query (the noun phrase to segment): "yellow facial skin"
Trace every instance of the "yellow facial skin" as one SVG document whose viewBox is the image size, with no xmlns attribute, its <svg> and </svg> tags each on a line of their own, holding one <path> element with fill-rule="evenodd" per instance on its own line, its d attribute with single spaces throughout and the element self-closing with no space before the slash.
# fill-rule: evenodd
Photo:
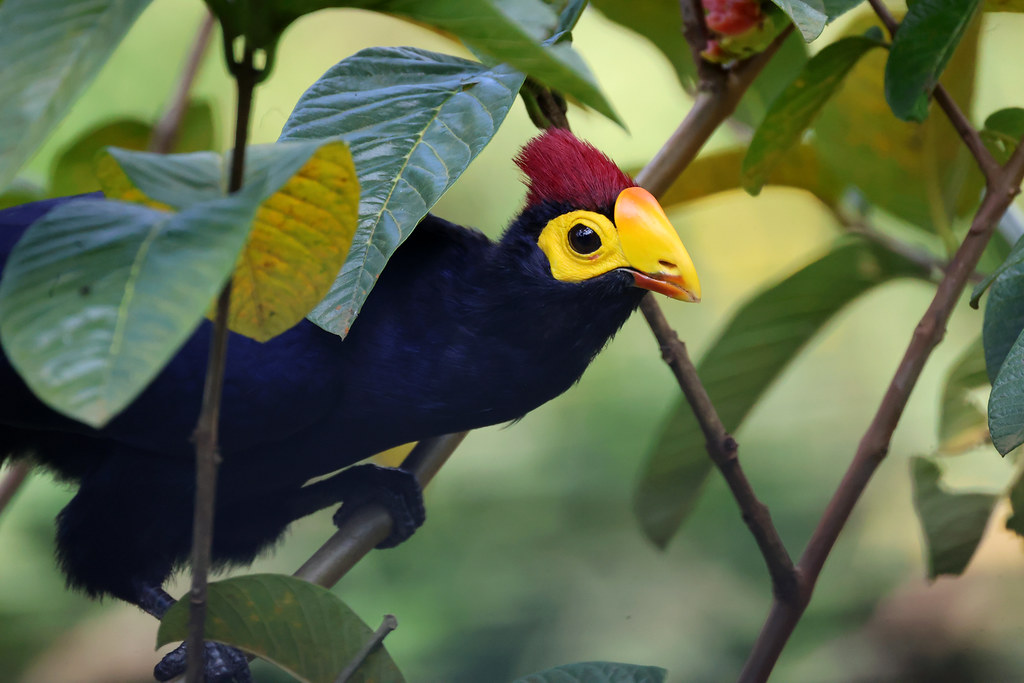
<svg viewBox="0 0 1024 683">
<path fill-rule="evenodd" d="M 622 191 L 616 201 L 614 212 L 615 222 L 596 212 L 579 210 L 560 215 L 548 222 L 539 237 L 538 244 L 550 262 L 552 275 L 560 281 L 578 282 L 590 279 L 618 268 L 624 268 L 633 275 L 635 285 L 684 301 L 699 302 L 701 294 L 700 285 L 692 261 L 657 200 L 647 191 L 637 186 Z"/>
</svg>

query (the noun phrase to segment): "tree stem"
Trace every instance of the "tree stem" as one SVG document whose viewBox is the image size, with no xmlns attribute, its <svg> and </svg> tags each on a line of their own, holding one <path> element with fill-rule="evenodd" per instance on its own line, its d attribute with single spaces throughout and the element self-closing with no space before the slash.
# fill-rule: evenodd
<svg viewBox="0 0 1024 683">
<path fill-rule="evenodd" d="M 815 583 L 832 548 L 872 475 L 886 456 L 892 436 L 913 389 L 931 352 L 942 339 L 951 313 L 980 258 L 999 220 L 1019 191 L 1024 177 L 1024 139 L 1007 165 L 995 178 L 989 178 L 989 187 L 968 232 L 949 265 L 932 301 L 914 331 L 912 338 L 874 417 L 858 446 L 854 458 L 815 530 L 797 566 L 801 577 L 801 599 L 794 604 L 775 601 L 739 680 L 743 683 L 756 683 L 766 680 L 810 599 Z"/>
<path fill-rule="evenodd" d="M 211 12 L 206 10 L 176 89 L 164 114 L 154 128 L 149 143 L 149 151 L 166 154 L 170 152 L 174 147 L 187 106 L 191 89 L 210 41 L 215 20 Z"/>
<path fill-rule="evenodd" d="M 219 462 L 218 433 L 228 337 L 228 316 L 230 308 L 231 282 L 230 277 L 218 296 L 200 416 L 194 435 L 196 446 L 196 481 L 192 557 L 192 582 L 189 596 L 190 606 L 186 683 L 203 683 L 205 666 L 204 627 L 206 612 L 207 584 L 213 535 L 217 470 Z M 236 130 L 230 170 L 229 193 L 241 189 L 244 175 L 245 152 L 254 90 L 260 74 L 253 66 L 253 53 L 247 49 L 244 63 L 234 65 L 232 72 L 236 78 L 237 94 Z"/>
</svg>

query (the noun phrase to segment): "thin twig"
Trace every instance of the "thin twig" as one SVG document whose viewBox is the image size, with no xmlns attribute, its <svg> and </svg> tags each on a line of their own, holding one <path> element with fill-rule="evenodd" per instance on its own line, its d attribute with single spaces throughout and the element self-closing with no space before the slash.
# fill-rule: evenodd
<svg viewBox="0 0 1024 683">
<path fill-rule="evenodd" d="M 740 677 L 741 683 L 758 683 L 766 680 L 808 603 L 824 563 L 872 475 L 886 456 L 892 436 L 912 391 L 931 352 L 942 339 L 949 318 L 971 274 L 974 270 L 999 220 L 1017 194 L 1024 179 L 1024 139 L 1009 161 L 996 176 L 988 179 L 988 190 L 965 238 L 951 261 L 931 303 L 915 329 L 911 341 L 871 423 L 860 442 L 853 460 L 817 526 L 797 566 L 801 577 L 801 599 L 795 603 L 775 601 Z"/>
<path fill-rule="evenodd" d="M 339 674 L 333 683 L 347 683 L 365 661 L 377 648 L 381 646 L 385 638 L 398 627 L 398 621 L 394 615 L 386 614 L 381 624 L 368 640 Z"/>
<path fill-rule="evenodd" d="M 847 233 L 862 237 L 911 262 L 933 272 L 945 273 L 949 266 L 949 261 L 936 256 L 924 249 L 918 248 L 890 236 L 882 232 L 862 219 L 849 217 L 840 211 L 834 210 L 833 215 Z M 974 270 L 969 277 L 970 282 L 981 282 L 985 277 L 980 273 Z"/>
<path fill-rule="evenodd" d="M 206 613 L 207 579 L 210 563 L 214 521 L 216 483 L 219 460 L 218 429 L 228 338 L 228 316 L 230 307 L 231 283 L 230 278 L 218 297 L 200 415 L 194 436 L 196 447 L 196 482 L 192 556 L 192 581 L 189 597 L 190 605 L 186 679 L 187 683 L 201 683 L 204 677 L 204 626 Z M 233 69 L 237 86 L 237 106 L 235 138 L 230 169 L 229 192 L 236 192 L 241 189 L 244 175 L 245 153 L 254 90 L 260 75 L 253 67 L 253 53 L 247 49 L 244 64 Z"/>
<path fill-rule="evenodd" d="M 682 343 L 667 322 L 654 296 L 646 295 L 640 307 L 659 344 L 663 358 L 671 368 L 705 435 L 708 454 L 727 482 L 739 506 L 742 517 L 756 540 L 772 579 L 773 591 L 777 599 L 788 602 L 798 598 L 798 576 L 783 542 L 771 519 L 768 508 L 757 498 L 738 460 L 738 445 L 724 427 Z M 730 69 L 719 86 L 700 88 L 693 107 L 682 123 L 652 160 L 637 176 L 636 182 L 658 196 L 665 192 L 679 174 L 696 156 L 706 141 L 722 122 L 731 115 L 746 89 L 792 31 L 791 27 L 778 36 L 766 51 Z"/>
<path fill-rule="evenodd" d="M 798 580 L 793 563 L 772 521 L 768 508 L 757 497 L 739 463 L 737 442 L 728 434 L 689 357 L 685 346 L 668 323 L 652 295 L 648 294 L 643 299 L 641 309 L 659 342 L 663 358 L 672 370 L 705 435 L 707 451 L 727 482 L 740 508 L 742 517 L 756 541 L 764 559 L 772 581 L 773 591 L 778 600 L 786 602 L 798 599 Z"/>
<path fill-rule="evenodd" d="M 4 472 L 2 480 L 0 480 L 0 515 L 3 512 L 27 478 L 32 468 L 32 464 L 29 460 L 22 459 L 10 464 Z"/>
<path fill-rule="evenodd" d="M 213 14 L 206 10 L 175 91 L 165 112 L 154 128 L 149 143 L 149 151 L 166 154 L 170 152 L 174 147 L 187 106 L 190 92 L 205 53 L 210 42 L 215 21 Z"/>
</svg>

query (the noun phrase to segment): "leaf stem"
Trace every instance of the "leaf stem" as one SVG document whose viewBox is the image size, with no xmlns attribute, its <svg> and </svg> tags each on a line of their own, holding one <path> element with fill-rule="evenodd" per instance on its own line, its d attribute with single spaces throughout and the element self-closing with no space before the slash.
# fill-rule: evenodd
<svg viewBox="0 0 1024 683">
<path fill-rule="evenodd" d="M 219 462 L 218 433 L 228 337 L 228 317 L 230 306 L 231 282 L 230 277 L 218 296 L 200 416 L 194 435 L 196 446 L 196 481 L 192 557 L 192 582 L 189 596 L 190 606 L 186 683 L 203 683 L 205 668 L 204 625 L 206 613 L 207 585 L 213 533 L 217 471 Z M 236 132 L 230 171 L 229 192 L 237 192 L 243 185 L 245 152 L 254 90 L 261 73 L 253 67 L 253 52 L 247 49 L 244 64 L 236 64 L 232 72 L 235 76 L 237 88 Z"/>
<path fill-rule="evenodd" d="M 333 683 L 346 683 L 355 674 L 358 669 L 375 650 L 382 645 L 385 638 L 398 627 L 398 621 L 394 615 L 386 614 L 383 619 L 381 624 L 359 651 L 354 655 L 352 659 L 338 675 Z"/>
<path fill-rule="evenodd" d="M 165 112 L 154 128 L 148 146 L 150 151 L 165 154 L 171 151 L 176 141 L 188 102 L 190 92 L 210 41 L 215 20 L 211 12 L 207 9 L 198 30 L 177 87 Z"/>
</svg>

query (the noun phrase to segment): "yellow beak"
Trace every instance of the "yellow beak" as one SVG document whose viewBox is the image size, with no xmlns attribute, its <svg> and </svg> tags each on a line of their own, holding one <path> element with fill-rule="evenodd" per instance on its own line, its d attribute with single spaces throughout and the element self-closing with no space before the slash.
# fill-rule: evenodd
<svg viewBox="0 0 1024 683">
<path fill-rule="evenodd" d="M 614 222 L 618 232 L 623 254 L 628 261 L 636 286 L 660 293 L 673 298 L 690 302 L 699 302 L 701 298 L 700 284 L 692 260 L 657 200 L 646 190 L 640 187 L 633 187 L 623 190 L 618 196 L 614 209 Z"/>
</svg>

